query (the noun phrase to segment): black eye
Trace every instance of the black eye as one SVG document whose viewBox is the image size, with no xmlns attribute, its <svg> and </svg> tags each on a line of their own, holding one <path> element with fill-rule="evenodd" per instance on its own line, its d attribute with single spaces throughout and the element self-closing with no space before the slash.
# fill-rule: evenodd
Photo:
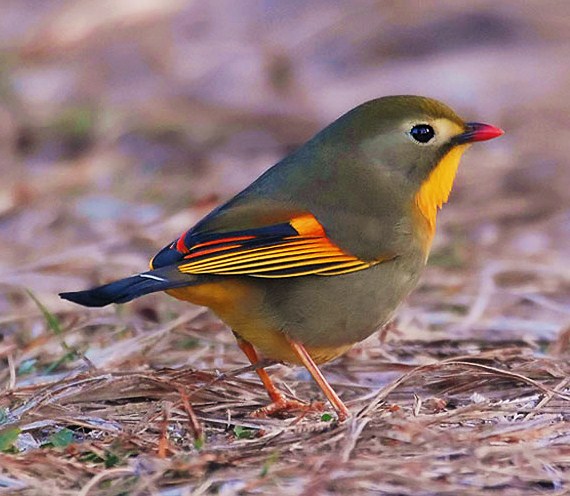
<svg viewBox="0 0 570 496">
<path fill-rule="evenodd" d="M 410 134 L 414 140 L 420 143 L 424 144 L 429 142 L 433 138 L 435 134 L 434 129 L 430 125 L 424 124 L 417 124 L 410 130 Z"/>
</svg>

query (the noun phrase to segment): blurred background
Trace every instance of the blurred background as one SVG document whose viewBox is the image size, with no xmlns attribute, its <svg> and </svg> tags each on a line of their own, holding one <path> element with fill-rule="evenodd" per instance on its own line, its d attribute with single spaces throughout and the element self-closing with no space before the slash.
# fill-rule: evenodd
<svg viewBox="0 0 570 496">
<path fill-rule="evenodd" d="M 172 0 L 1 0 L 0 5 L 0 297 L 1 350 L 23 349 L 40 361 L 60 352 L 58 341 L 48 338 L 41 314 L 26 289 L 62 318 L 68 331 L 94 327 L 104 316 L 123 317 L 127 328 L 167 322 L 188 307 L 156 294 L 121 309 L 85 310 L 59 300 L 56 293 L 80 288 L 141 270 L 154 253 L 219 203 L 231 196 L 330 121 L 364 100 L 391 94 L 419 94 L 442 99 L 467 119 L 492 123 L 507 130 L 503 138 L 474 147 L 464 158 L 450 203 L 443 212 L 430 266 L 421 286 L 401 312 L 400 339 L 429 339 L 434 336 L 532 340 L 552 345 L 568 325 L 570 313 L 569 255 L 570 251 L 570 5 L 566 0 L 536 2 L 428 0 L 424 1 L 217 0 L 212 2 Z M 94 337 L 81 347 L 96 356 Z M 181 365 L 188 360 L 182 353 L 168 363 Z M 38 342 L 55 348 L 33 348 Z"/>
<path fill-rule="evenodd" d="M 272 494 L 334 494 L 369 494 L 372 487 L 385 494 L 487 494 L 490 490 L 514 494 L 561 493 L 568 476 L 568 367 L 570 350 L 570 4 L 567 0 L 378 0 L 0 0 L 0 487 L 13 494 L 115 494 L 177 494 L 174 484 L 188 484 L 199 494 L 252 494 L 247 489 L 269 487 Z M 325 416 L 252 419 L 250 413 L 267 402 L 266 393 L 238 349 L 230 332 L 210 312 L 155 293 L 123 306 L 89 310 L 58 299 L 57 292 L 77 290 L 143 270 L 154 253 L 342 113 L 370 98 L 405 93 L 433 96 L 447 103 L 466 119 L 492 123 L 507 131 L 502 138 L 472 147 L 462 161 L 451 200 L 438 219 L 438 231 L 428 267 L 419 286 L 399 310 L 396 323 L 324 367 L 326 376 L 354 412 L 366 406 L 369 413 L 331 430 Z M 303 368 L 273 365 L 271 375 L 283 389 L 303 400 L 322 399 Z M 200 422 L 189 425 L 191 403 Z"/>
</svg>

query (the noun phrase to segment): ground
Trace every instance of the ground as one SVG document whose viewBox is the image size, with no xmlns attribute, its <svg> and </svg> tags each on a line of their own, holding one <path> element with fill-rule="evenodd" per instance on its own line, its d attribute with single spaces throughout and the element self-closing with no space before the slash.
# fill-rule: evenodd
<svg viewBox="0 0 570 496">
<path fill-rule="evenodd" d="M 421 2 L 255 2 L 151 2 L 35 1 L 6 2 L 0 21 L 0 333 L 0 494 L 106 495 L 111 494 L 246 494 L 559 495 L 570 491 L 570 363 L 570 134 L 569 5 L 564 1 L 524 2 Z M 394 323 L 322 370 L 355 415 L 339 426 L 331 409 L 257 420 L 250 414 L 268 401 L 263 389 L 226 328 L 209 311 L 154 294 L 124 306 L 88 310 L 60 300 L 56 293 L 82 288 L 143 270 L 157 250 L 341 113 L 366 99 L 393 93 L 420 93 L 445 100 L 468 120 L 488 121 L 507 130 L 502 139 L 472 147 L 464 158 L 450 202 L 441 214 L 432 256 L 420 285 L 401 307 Z M 323 399 L 304 369 L 274 363 L 268 369 L 284 392 L 307 402 Z"/>
</svg>

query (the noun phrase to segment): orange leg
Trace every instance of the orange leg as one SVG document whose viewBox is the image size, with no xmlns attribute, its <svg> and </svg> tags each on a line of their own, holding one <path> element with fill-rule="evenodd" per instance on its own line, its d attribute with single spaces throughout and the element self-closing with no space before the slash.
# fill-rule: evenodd
<svg viewBox="0 0 570 496">
<path fill-rule="evenodd" d="M 272 402 L 272 403 L 254 412 L 254 415 L 262 417 L 273 415 L 284 411 L 293 410 L 307 410 L 307 405 L 295 400 L 287 399 L 276 387 L 266 371 L 259 366 L 256 371 L 264 386 Z M 259 362 L 259 358 L 257 353 L 252 344 L 235 334 L 238 345 L 247 357 L 252 365 L 256 366 Z"/>
<path fill-rule="evenodd" d="M 304 346 L 288 338 L 287 339 L 292 349 L 307 369 L 317 384 L 323 392 L 337 413 L 339 421 L 344 421 L 350 416 L 350 412 L 333 389 L 328 383 L 324 376 L 315 363 L 312 358 L 306 350 Z"/>
</svg>

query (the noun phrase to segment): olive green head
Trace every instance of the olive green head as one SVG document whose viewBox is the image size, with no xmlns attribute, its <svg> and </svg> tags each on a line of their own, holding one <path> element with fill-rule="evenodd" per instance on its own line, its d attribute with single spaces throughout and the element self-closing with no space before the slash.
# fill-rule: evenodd
<svg viewBox="0 0 570 496">
<path fill-rule="evenodd" d="M 476 141 L 480 141 L 503 134 L 498 128 L 477 123 L 466 123 L 448 106 L 431 98 L 407 95 L 378 98 L 367 102 L 346 113 L 324 131 L 323 135 L 332 134 L 341 146 L 357 147 L 360 154 L 364 155 L 368 162 L 378 165 L 396 178 L 399 177 L 412 188 L 416 188 L 429 177 L 431 172 L 451 149 Z"/>
</svg>

